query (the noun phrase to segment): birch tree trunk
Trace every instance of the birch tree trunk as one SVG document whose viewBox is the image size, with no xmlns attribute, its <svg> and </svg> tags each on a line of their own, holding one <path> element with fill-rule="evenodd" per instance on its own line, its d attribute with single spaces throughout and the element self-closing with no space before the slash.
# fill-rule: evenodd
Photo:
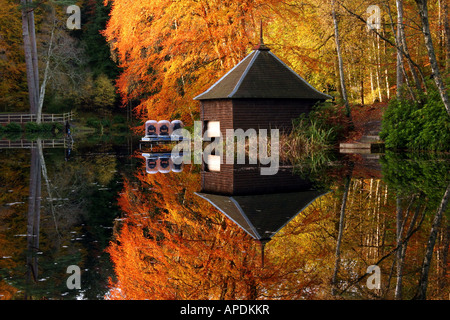
<svg viewBox="0 0 450 320">
<path fill-rule="evenodd" d="M 446 57 L 445 67 L 446 65 L 446 72 L 449 73 L 450 71 L 450 26 L 449 19 L 448 14 L 449 16 L 448 7 L 448 1 L 444 0 L 442 4 L 443 18 L 443 26 L 444 40 L 446 53 L 445 57 Z"/>
<path fill-rule="evenodd" d="M 425 44 L 427 49 L 430 63 L 433 74 L 433 78 L 435 82 L 439 92 L 442 101 L 444 105 L 449 116 L 450 116 L 450 103 L 445 84 L 443 81 L 438 65 L 432 39 L 429 25 L 427 4 L 427 0 L 415 0 L 418 6 L 420 15 L 422 22 L 422 31 L 424 35 Z"/>
<path fill-rule="evenodd" d="M 396 203 L 396 210 L 397 214 L 396 221 L 396 235 L 397 247 L 400 247 L 397 251 L 397 278 L 395 290 L 395 299 L 400 300 L 402 299 L 402 282 L 403 270 L 402 247 L 402 234 L 403 214 L 402 205 L 400 196 L 397 196 Z"/>
<path fill-rule="evenodd" d="M 422 71 L 418 65 L 412 61 L 408 48 L 406 41 L 406 38 L 404 30 L 403 17 L 403 4 L 402 0 L 398 0 L 397 2 L 398 20 L 402 22 L 397 29 L 397 33 L 395 30 L 392 15 L 389 4 L 387 2 L 385 5 L 388 12 L 391 27 L 393 34 L 396 34 L 395 41 L 395 46 L 397 49 L 397 53 L 399 53 L 405 57 L 408 64 L 415 83 L 415 85 L 417 92 L 422 92 L 422 85 L 425 92 L 427 91 L 426 83 L 425 82 L 425 78 Z M 397 77 L 401 77 L 406 81 L 411 96 L 414 100 L 418 100 L 415 95 L 409 83 L 406 71 L 404 62 L 401 60 L 401 56 L 397 56 Z M 402 74 L 398 74 L 401 70 L 403 73 L 403 78 Z M 384 32 L 381 38 L 385 38 Z M 400 81 L 402 85 L 404 81 Z M 420 79 L 422 79 L 422 84 L 420 80 Z"/>
<path fill-rule="evenodd" d="M 35 83 L 35 87 L 37 88 L 36 93 L 36 101 L 39 101 L 39 72 L 38 59 L 37 48 L 35 28 L 34 10 L 31 6 L 33 2 L 33 0 L 27 0 L 27 4 L 28 3 L 30 7 L 28 10 L 28 18 L 29 30 L 30 40 L 32 55 L 33 71 L 33 75 Z"/>
<path fill-rule="evenodd" d="M 403 21 L 403 0 L 397 0 L 397 5 L 398 11 L 401 16 L 401 25 L 398 26 L 399 35 L 398 33 L 400 44 L 401 42 L 401 48 L 406 56 L 410 56 L 410 55 L 406 41 L 406 39 Z M 415 68 L 411 62 L 411 60 L 407 59 L 408 64 L 415 83 L 416 90 L 419 92 L 421 91 L 421 86 L 420 82 L 419 77 L 415 69 Z M 404 67 L 404 63 L 403 62 L 402 66 L 405 78 L 405 80 L 407 80 L 406 71 Z M 416 99 L 415 94 L 411 93 L 413 99 L 417 100 Z M 412 87 L 408 85 L 410 89 Z"/>
<path fill-rule="evenodd" d="M 379 102 L 382 102 L 383 100 L 382 96 L 382 92 L 380 84 L 380 66 L 381 62 L 379 46 L 379 38 L 375 33 L 373 39 L 373 46 L 375 58 L 375 68 L 376 80 L 377 84 L 378 98 Z"/>
<path fill-rule="evenodd" d="M 43 105 L 48 77 L 49 68 L 50 64 L 50 60 L 52 53 L 53 40 L 54 36 L 54 32 L 56 24 L 56 21 L 54 21 L 54 24 L 51 32 L 51 36 L 48 51 L 46 65 L 44 73 L 44 75 L 41 88 L 40 87 L 39 102 L 37 112 L 37 117 L 36 122 L 40 124 L 41 122 Z"/>
<path fill-rule="evenodd" d="M 438 231 L 441 223 L 442 217 L 446 209 L 450 195 L 450 185 L 448 185 L 434 218 L 431 229 L 427 245 L 425 255 L 422 266 L 421 276 L 419 282 L 418 289 L 414 298 L 417 299 L 422 300 L 426 299 L 426 294 L 428 283 L 429 270 L 430 268 L 433 252 L 437 236 Z"/>
<path fill-rule="evenodd" d="M 29 194 L 28 211 L 27 218 L 27 276 L 26 280 L 28 284 L 32 279 L 35 283 L 37 280 L 38 262 L 36 253 L 39 249 L 40 203 L 41 203 L 41 169 L 39 156 L 37 148 L 31 148 L 31 155 L 30 177 Z M 28 294 L 27 290 L 25 290 L 26 300 Z"/>
<path fill-rule="evenodd" d="M 339 34 L 338 23 L 336 15 L 335 6 L 335 0 L 332 0 L 332 15 L 334 27 L 335 40 L 336 48 L 338 59 L 339 75 L 340 79 L 340 83 L 342 94 L 342 98 L 344 101 L 346 112 L 346 116 L 350 118 L 351 116 L 350 109 L 348 101 L 347 92 L 345 82 L 345 78 L 343 66 L 343 61 L 341 51 Z"/>
<path fill-rule="evenodd" d="M 43 150 L 42 142 L 41 139 L 37 139 L 37 143 L 38 155 L 41 166 L 42 173 L 47 189 L 51 212 L 53 217 L 56 232 L 58 236 L 58 240 L 60 240 L 61 236 L 59 232 L 58 224 L 53 203 L 53 197 L 50 182 L 47 171 L 46 166 Z"/>
<path fill-rule="evenodd" d="M 386 95 L 388 102 L 390 99 L 390 93 L 389 74 L 389 68 L 387 64 L 385 62 L 384 71 L 385 80 L 386 88 Z M 385 40 L 383 43 L 383 60 L 386 61 L 387 61 L 387 46 Z M 383 24 L 382 33 L 384 37 L 386 33 L 385 31 L 385 27 Z"/>
<path fill-rule="evenodd" d="M 397 96 L 398 99 L 401 99 L 402 95 L 403 95 L 402 88 L 404 81 L 403 71 L 404 69 L 402 57 L 403 45 L 402 39 L 403 29 L 403 7 L 402 0 L 396 0 L 397 12 L 397 29 L 396 36 L 395 40 L 397 45 L 397 53 L 396 74 Z"/>
<path fill-rule="evenodd" d="M 37 91 L 40 90 L 36 87 L 35 74 L 35 68 L 33 60 L 33 52 L 34 52 L 31 39 L 30 32 L 29 15 L 27 5 L 27 0 L 20 0 L 21 7 L 22 23 L 22 33 L 24 49 L 27 79 L 29 101 L 30 105 L 30 113 L 36 114 L 38 102 L 38 95 Z"/>
<path fill-rule="evenodd" d="M 337 291 L 337 277 L 339 270 L 340 264 L 341 246 L 342 240 L 345 221 L 345 215 L 347 200 L 349 192 L 351 179 L 351 174 L 346 177 L 342 202 L 340 211 L 339 226 L 337 241 L 335 255 L 335 266 L 334 271 L 331 282 L 332 286 L 332 292 L 331 290 L 332 295 L 336 295 Z"/>
<path fill-rule="evenodd" d="M 420 201 L 420 197 L 418 198 L 417 205 L 415 209 L 414 214 L 410 221 L 409 226 L 404 237 L 403 238 L 403 233 L 405 229 L 408 218 L 415 200 L 417 196 L 413 196 L 404 215 L 403 216 L 403 212 L 397 213 L 397 278 L 395 290 L 395 299 L 399 300 L 403 299 L 403 274 L 405 258 L 409 240 L 413 232 L 421 210 Z M 423 215 L 425 214 L 425 210 L 423 210 Z M 399 208 L 398 204 L 396 208 Z"/>
</svg>

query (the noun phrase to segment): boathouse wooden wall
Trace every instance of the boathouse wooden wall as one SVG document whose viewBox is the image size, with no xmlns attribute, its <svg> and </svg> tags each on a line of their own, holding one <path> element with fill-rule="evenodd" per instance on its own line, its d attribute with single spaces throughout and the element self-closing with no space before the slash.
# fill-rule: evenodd
<svg viewBox="0 0 450 320">
<path fill-rule="evenodd" d="M 226 136 L 226 129 L 233 128 L 233 105 L 232 100 L 228 99 L 220 99 L 216 100 L 209 100 L 201 101 L 201 120 L 203 123 L 203 131 L 205 131 L 206 127 L 205 125 L 207 121 L 219 121 L 221 126 L 221 130 L 222 136 Z"/>
<path fill-rule="evenodd" d="M 317 101 L 302 100 L 296 99 L 233 99 L 233 121 L 234 128 L 241 128 L 245 130 L 252 128 L 257 129 L 280 129 L 280 131 L 288 132 L 292 130 L 292 122 L 302 114 L 308 114 Z"/>
<path fill-rule="evenodd" d="M 279 129 L 284 132 L 290 132 L 292 129 L 292 121 L 297 118 L 302 114 L 308 114 L 317 102 L 317 100 L 296 99 L 220 99 L 216 100 L 207 100 L 201 101 L 201 120 L 205 122 L 208 121 L 220 121 L 222 135 L 225 136 L 227 129 L 241 129 L 246 130 L 252 128 L 256 130 L 261 129 Z"/>
<path fill-rule="evenodd" d="M 261 175 L 259 166 L 246 164 L 222 164 L 220 172 L 202 171 L 201 175 L 202 179 L 202 193 L 208 193 L 226 195 L 239 195 L 262 194 L 302 191 L 311 188 L 311 182 L 302 178 L 298 175 L 292 173 L 292 168 L 281 166 L 276 175 Z"/>
</svg>

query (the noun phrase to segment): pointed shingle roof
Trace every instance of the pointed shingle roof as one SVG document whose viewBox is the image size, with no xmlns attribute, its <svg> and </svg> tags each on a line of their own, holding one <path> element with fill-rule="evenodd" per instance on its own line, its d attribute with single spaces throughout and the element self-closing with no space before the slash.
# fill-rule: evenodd
<svg viewBox="0 0 450 320">
<path fill-rule="evenodd" d="M 280 99 L 285 98 L 323 100 L 331 99 L 332 97 L 317 90 L 296 73 L 276 56 L 265 45 L 260 45 L 206 91 L 193 99 L 198 100 L 224 99 L 239 98 L 271 98 Z"/>
<path fill-rule="evenodd" d="M 268 241 L 282 228 L 316 199 L 327 193 L 315 190 L 305 190 L 307 191 L 284 193 L 256 195 L 234 196 L 226 196 L 214 194 L 202 193 L 194 193 L 209 202 L 245 231 L 256 240 L 264 241 Z"/>
</svg>

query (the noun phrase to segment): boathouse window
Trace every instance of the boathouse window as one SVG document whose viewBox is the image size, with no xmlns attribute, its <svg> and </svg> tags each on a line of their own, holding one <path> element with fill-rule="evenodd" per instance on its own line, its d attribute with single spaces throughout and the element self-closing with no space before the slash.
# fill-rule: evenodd
<svg viewBox="0 0 450 320">
<path fill-rule="evenodd" d="M 212 138 L 216 137 L 220 137 L 221 134 L 220 129 L 220 122 L 218 121 L 206 121 L 205 123 L 207 131 L 207 137 Z"/>
<path fill-rule="evenodd" d="M 206 163 L 205 164 L 205 171 L 221 172 L 221 157 L 216 155 L 208 155 L 208 158 Z"/>
</svg>

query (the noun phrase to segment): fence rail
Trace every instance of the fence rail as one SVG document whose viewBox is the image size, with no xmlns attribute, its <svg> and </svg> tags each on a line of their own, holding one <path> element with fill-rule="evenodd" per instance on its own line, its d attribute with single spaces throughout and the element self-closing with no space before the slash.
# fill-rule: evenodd
<svg viewBox="0 0 450 320">
<path fill-rule="evenodd" d="M 21 140 L 12 141 L 8 140 L 0 140 L 0 149 L 26 149 L 37 148 L 37 142 L 29 140 L 23 139 Z M 40 141 L 43 148 L 67 148 L 71 143 L 71 141 L 64 139 L 45 139 Z"/>
<path fill-rule="evenodd" d="M 15 123 L 21 123 L 21 124 L 29 122 L 36 122 L 37 116 L 34 114 L 10 113 L 12 114 L 0 114 L 0 124 L 6 124 L 14 122 Z M 50 123 L 55 122 L 64 123 L 68 120 L 72 121 L 76 114 L 72 110 L 71 112 L 60 114 L 42 114 L 41 118 L 41 122 L 46 123 Z"/>
</svg>

